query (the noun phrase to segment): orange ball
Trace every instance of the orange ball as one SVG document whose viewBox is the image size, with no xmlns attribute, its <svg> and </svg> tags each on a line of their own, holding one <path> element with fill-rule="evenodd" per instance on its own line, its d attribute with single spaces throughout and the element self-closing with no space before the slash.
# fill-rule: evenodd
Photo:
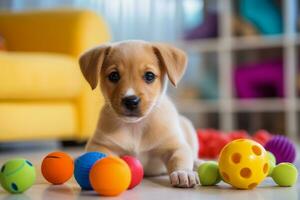
<svg viewBox="0 0 300 200">
<path fill-rule="evenodd" d="M 131 173 L 130 169 L 126 163 L 126 162 L 121 159 L 117 157 L 112 156 L 108 156 L 108 157 L 103 158 L 95 163 L 92 168 L 89 176 L 92 187 L 95 191 L 101 195 L 108 196 L 114 196 L 118 195 L 127 189 L 131 181 Z"/>
<path fill-rule="evenodd" d="M 63 152 L 53 152 L 49 154 L 43 159 L 43 161 L 41 166 L 41 170 L 44 177 L 47 181 L 55 185 L 62 184 L 71 178 L 73 174 L 74 168 L 74 163 L 72 158 L 67 154 Z"/>
</svg>

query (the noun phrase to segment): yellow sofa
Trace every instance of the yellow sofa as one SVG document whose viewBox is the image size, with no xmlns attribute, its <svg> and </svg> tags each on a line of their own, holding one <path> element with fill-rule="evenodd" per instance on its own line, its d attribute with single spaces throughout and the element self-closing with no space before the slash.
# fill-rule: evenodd
<svg viewBox="0 0 300 200">
<path fill-rule="evenodd" d="M 0 142 L 49 139 L 70 140 L 85 140 L 92 134 L 95 128 L 100 108 L 103 102 L 98 90 L 92 91 L 82 76 L 78 64 L 78 56 L 86 49 L 110 40 L 110 35 L 104 20 L 93 12 L 82 10 L 43 10 L 45 11 L 15 12 L 0 12 L 0 34 L 6 41 L 7 51 L 0 51 Z"/>
</svg>

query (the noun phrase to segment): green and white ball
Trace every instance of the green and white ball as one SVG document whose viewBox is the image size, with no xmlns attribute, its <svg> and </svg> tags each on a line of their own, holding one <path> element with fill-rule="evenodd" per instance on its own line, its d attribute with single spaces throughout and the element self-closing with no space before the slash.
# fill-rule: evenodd
<svg viewBox="0 0 300 200">
<path fill-rule="evenodd" d="M 25 191 L 31 187 L 34 183 L 36 179 L 36 175 L 34 166 L 28 160 L 24 159 L 13 159 L 8 161 L 1 167 L 0 174 L 0 182 L 3 188 L 7 191 L 11 193 L 21 193 Z"/>
</svg>

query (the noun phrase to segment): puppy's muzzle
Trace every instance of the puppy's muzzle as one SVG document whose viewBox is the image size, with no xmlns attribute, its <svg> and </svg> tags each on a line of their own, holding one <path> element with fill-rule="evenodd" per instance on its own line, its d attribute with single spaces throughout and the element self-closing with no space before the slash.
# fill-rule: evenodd
<svg viewBox="0 0 300 200">
<path fill-rule="evenodd" d="M 138 110 L 139 105 L 141 100 L 138 96 L 132 95 L 133 96 L 128 96 L 123 98 L 122 100 L 122 104 L 126 110 L 133 114 L 137 112 Z"/>
</svg>

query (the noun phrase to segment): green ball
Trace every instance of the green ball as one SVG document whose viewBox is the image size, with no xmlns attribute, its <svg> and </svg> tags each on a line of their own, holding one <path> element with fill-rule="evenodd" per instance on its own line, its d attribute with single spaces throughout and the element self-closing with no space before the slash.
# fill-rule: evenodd
<svg viewBox="0 0 300 200">
<path fill-rule="evenodd" d="M 7 161 L 2 167 L 0 173 L 0 183 L 4 189 L 11 193 L 21 193 L 28 189 L 34 184 L 36 177 L 35 169 L 34 167 L 28 160 L 24 159 L 14 159 Z"/>
<path fill-rule="evenodd" d="M 269 151 L 267 151 L 267 156 L 270 162 L 272 162 L 276 164 L 276 159 L 274 155 L 274 154 Z"/>
<path fill-rule="evenodd" d="M 269 160 L 269 169 L 268 176 L 272 176 L 272 174 L 273 170 L 276 165 L 276 158 L 275 157 L 271 152 L 267 151 L 267 156 Z"/>
<path fill-rule="evenodd" d="M 289 163 L 280 163 L 273 169 L 272 176 L 273 180 L 280 186 L 286 187 L 293 186 L 297 181 L 298 173 L 297 169 L 293 164 Z"/>
<path fill-rule="evenodd" d="M 211 186 L 215 185 L 221 181 L 221 177 L 219 173 L 219 170 L 218 163 L 214 161 L 209 161 L 202 164 L 198 167 L 198 174 L 201 185 L 206 186 Z"/>
</svg>

